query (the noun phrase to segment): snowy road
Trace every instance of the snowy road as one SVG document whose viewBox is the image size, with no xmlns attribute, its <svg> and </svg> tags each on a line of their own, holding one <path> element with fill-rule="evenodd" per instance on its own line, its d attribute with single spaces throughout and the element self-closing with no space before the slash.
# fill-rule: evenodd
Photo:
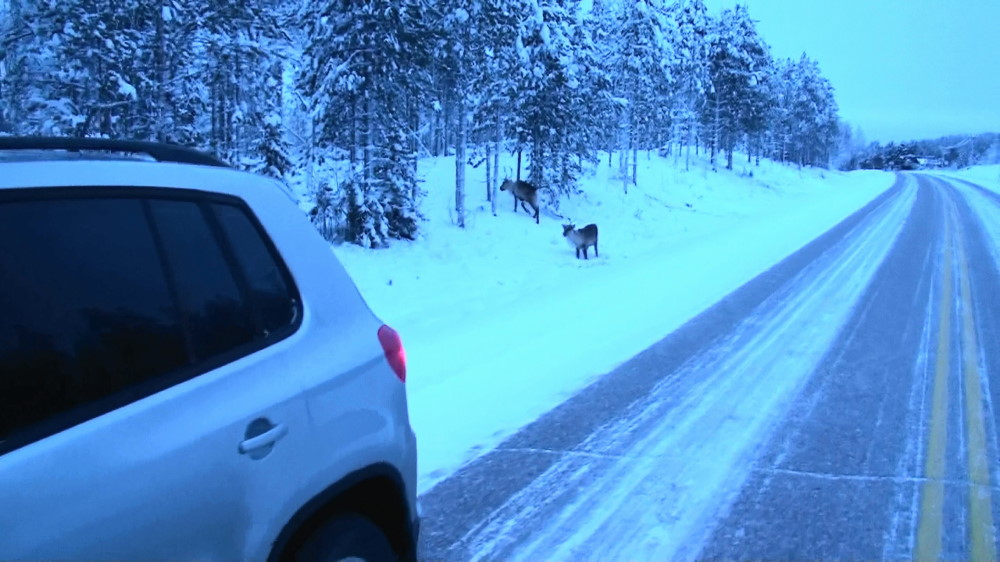
<svg viewBox="0 0 1000 562">
<path fill-rule="evenodd" d="M 425 493 L 421 556 L 426 559 L 552 559 L 805 558 L 996 557 L 994 529 L 997 469 L 996 422 L 989 373 L 1000 372 L 1000 357 L 992 343 L 1000 332 L 998 257 L 993 240 L 1000 239 L 1000 197 L 968 184 L 922 176 L 901 176 L 896 186 L 830 231 L 688 323 Z"/>
</svg>

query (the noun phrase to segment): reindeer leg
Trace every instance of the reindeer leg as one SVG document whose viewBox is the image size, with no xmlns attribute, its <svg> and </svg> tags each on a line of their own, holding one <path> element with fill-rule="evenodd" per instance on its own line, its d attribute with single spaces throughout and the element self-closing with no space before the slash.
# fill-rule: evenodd
<svg viewBox="0 0 1000 562">
<path fill-rule="evenodd" d="M 514 203 L 514 212 L 517 213 L 517 207 L 518 199 L 515 195 L 513 199 Z"/>
<path fill-rule="evenodd" d="M 535 207 L 535 210 L 534 217 L 536 221 L 536 224 L 540 224 L 539 221 L 539 215 L 540 209 L 539 207 Z"/>
<path fill-rule="evenodd" d="M 595 252 L 595 257 L 599 257 L 598 249 L 598 245 L 596 239 L 594 244 Z"/>
<path fill-rule="evenodd" d="M 583 249 L 584 259 L 587 260 L 588 260 L 588 247 L 586 246 L 585 245 Z"/>
</svg>

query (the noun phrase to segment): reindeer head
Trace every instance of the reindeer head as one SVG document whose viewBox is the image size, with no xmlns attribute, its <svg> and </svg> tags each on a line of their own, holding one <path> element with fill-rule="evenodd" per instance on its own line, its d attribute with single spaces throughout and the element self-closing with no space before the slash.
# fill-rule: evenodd
<svg viewBox="0 0 1000 562">
<path fill-rule="evenodd" d="M 563 225 L 563 233 L 564 237 L 567 236 L 575 229 L 575 225 L 571 223 L 568 223 Z"/>
<path fill-rule="evenodd" d="M 505 178 L 500 187 L 500 191 L 504 191 L 509 189 L 513 191 L 514 183 L 509 177 L 505 177 Z"/>
</svg>

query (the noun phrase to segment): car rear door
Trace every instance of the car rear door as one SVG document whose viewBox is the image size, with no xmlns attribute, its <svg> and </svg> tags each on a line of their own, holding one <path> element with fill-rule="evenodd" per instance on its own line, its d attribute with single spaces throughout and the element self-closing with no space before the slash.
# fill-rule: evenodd
<svg viewBox="0 0 1000 562">
<path fill-rule="evenodd" d="M 74 558 L 242 559 L 265 552 L 278 519 L 295 508 L 296 472 L 308 460 L 307 415 L 299 390 L 288 379 L 302 309 L 287 271 L 248 210 L 237 201 L 206 199 L 203 193 L 95 189 L 6 191 L 0 194 L 0 506 L 0 559 Z"/>
</svg>

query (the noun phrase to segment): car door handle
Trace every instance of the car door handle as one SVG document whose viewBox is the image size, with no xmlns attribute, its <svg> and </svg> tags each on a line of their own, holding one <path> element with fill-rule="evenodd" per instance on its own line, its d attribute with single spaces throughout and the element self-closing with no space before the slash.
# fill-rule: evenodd
<svg viewBox="0 0 1000 562">
<path fill-rule="evenodd" d="M 288 430 L 287 425 L 279 423 L 259 435 L 246 439 L 239 444 L 239 453 L 246 454 L 273 446 L 279 440 L 287 434 Z"/>
</svg>

